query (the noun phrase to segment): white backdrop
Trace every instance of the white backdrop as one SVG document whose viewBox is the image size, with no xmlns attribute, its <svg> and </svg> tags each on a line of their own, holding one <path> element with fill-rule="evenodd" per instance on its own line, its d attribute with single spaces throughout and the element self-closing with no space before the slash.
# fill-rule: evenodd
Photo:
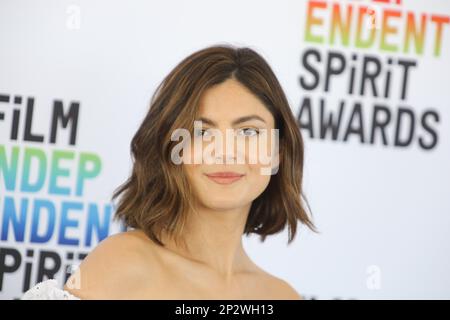
<svg viewBox="0 0 450 320">
<path fill-rule="evenodd" d="M 49 1 L 0 0 L 0 299 L 16 298 L 43 275 L 53 273 L 62 282 L 67 264 L 75 264 L 105 235 L 120 231 L 118 225 L 107 225 L 113 212 L 109 200 L 113 189 L 127 178 L 131 165 L 129 150 L 130 140 L 147 110 L 150 97 L 159 82 L 184 57 L 206 46 L 226 43 L 253 48 L 264 56 L 277 74 L 295 113 L 303 123 L 309 119 L 304 99 L 309 99 L 314 135 L 303 129 L 306 144 L 305 189 L 320 234 L 301 229 L 296 241 L 287 247 L 287 233 L 270 237 L 262 245 L 256 237 L 245 238 L 245 245 L 251 257 L 266 270 L 290 282 L 298 292 L 311 299 L 450 298 L 450 33 L 449 26 L 450 2 L 439 0 L 406 0 L 383 4 L 367 1 L 265 1 L 257 0 L 217 2 L 204 0 L 186 1 Z M 354 23 L 349 28 L 349 43 L 345 45 L 337 38 L 330 44 L 331 13 L 334 3 L 340 3 L 341 14 L 350 5 L 355 15 L 362 6 L 368 6 L 374 25 L 364 24 L 363 33 L 367 35 L 375 28 L 375 43 L 363 49 L 353 41 L 358 28 Z M 361 67 L 364 57 L 380 59 L 383 76 L 391 66 L 391 94 L 385 99 L 382 92 L 386 78 L 377 79 L 378 97 L 374 97 L 368 82 L 365 94 L 359 96 Z M 337 118 L 340 102 L 345 103 L 341 121 L 356 131 L 362 116 L 364 138 L 353 132 L 344 142 L 344 127 L 333 140 L 330 132 L 320 139 L 320 99 L 324 100 L 325 120 L 331 112 Z M 425 21 L 423 53 L 416 51 L 413 43 L 405 53 L 407 12 L 419 23 L 422 16 Z M 341 75 L 331 78 L 331 90 L 324 91 L 325 65 L 330 52 L 345 56 L 346 65 Z M 391 114 L 386 129 L 387 144 L 383 145 L 381 132 L 376 131 L 374 143 L 369 142 L 375 103 L 385 106 L 379 118 Z M 309 85 L 315 79 L 302 62 L 306 50 L 316 50 L 320 57 L 306 56 L 309 65 L 317 69 L 320 80 L 317 88 L 308 91 L 298 82 L 302 76 Z M 400 98 L 401 72 L 398 60 L 415 62 L 410 69 L 405 99 Z M 396 127 L 405 141 L 411 122 L 415 127 L 410 144 L 404 147 L 394 145 Z M 347 93 L 351 65 L 355 65 L 355 94 Z M 56 113 L 61 108 L 69 116 L 67 129 L 62 127 L 63 118 Z M 56 141 L 51 140 L 52 122 L 56 124 Z M 391 15 L 384 26 L 381 15 Z M 336 58 L 329 67 L 340 68 Z M 361 109 L 352 109 L 356 102 L 361 104 Z M 421 148 L 420 140 L 431 148 Z M 407 110 L 399 116 L 398 109 Z M 71 129 L 75 135 L 71 144 Z"/>
</svg>

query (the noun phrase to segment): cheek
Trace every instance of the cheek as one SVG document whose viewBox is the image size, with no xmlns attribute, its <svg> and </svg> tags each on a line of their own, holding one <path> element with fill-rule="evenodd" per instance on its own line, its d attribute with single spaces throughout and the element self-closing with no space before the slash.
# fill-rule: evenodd
<svg viewBox="0 0 450 320">
<path fill-rule="evenodd" d="M 257 196 L 265 190 L 269 183 L 271 178 L 271 175 L 263 174 L 265 171 L 266 166 L 257 164 L 255 165 L 249 165 L 249 169 L 248 182 L 249 186 L 256 195 Z"/>
<path fill-rule="evenodd" d="M 201 198 L 203 194 L 207 194 L 210 190 L 206 180 L 203 174 L 204 170 L 204 165 L 200 164 L 184 164 L 183 167 L 187 181 L 194 195 Z"/>
<path fill-rule="evenodd" d="M 270 180 L 270 176 L 275 173 L 274 169 L 278 166 L 279 160 L 279 154 L 278 145 L 273 145 L 271 141 L 263 140 L 262 144 L 258 145 L 254 144 L 253 146 L 250 145 L 243 150 L 243 152 L 248 169 L 252 174 L 254 180 L 260 182 L 266 182 Z"/>
<path fill-rule="evenodd" d="M 183 164 L 183 169 L 185 173 L 187 179 L 190 185 L 195 185 L 196 174 L 197 175 L 199 171 L 199 165 L 193 164 Z"/>
<path fill-rule="evenodd" d="M 243 140 L 239 141 L 238 146 L 238 153 L 242 154 L 246 158 L 246 163 L 251 164 L 267 165 L 272 159 L 276 159 L 279 152 L 279 143 L 278 132 L 273 130 L 268 130 L 263 132 L 258 136 L 252 137 L 245 141 Z"/>
</svg>

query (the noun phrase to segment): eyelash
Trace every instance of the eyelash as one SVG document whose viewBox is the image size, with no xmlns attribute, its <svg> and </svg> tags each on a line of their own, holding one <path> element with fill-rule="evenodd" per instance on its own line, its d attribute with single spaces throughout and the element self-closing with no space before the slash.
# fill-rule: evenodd
<svg viewBox="0 0 450 320">
<path fill-rule="evenodd" d="M 260 130 L 256 128 L 248 127 L 244 128 L 238 129 L 236 130 L 243 130 L 241 131 L 250 130 L 254 130 L 256 134 L 254 135 L 258 135 L 260 134 Z M 209 129 L 203 129 L 201 130 L 197 130 L 196 134 L 194 135 L 197 136 L 203 136 L 203 132 L 207 131 Z M 251 137 L 252 135 L 250 136 L 245 136 L 247 137 Z"/>
<path fill-rule="evenodd" d="M 254 135 L 259 135 L 260 132 L 259 129 L 255 128 L 247 127 L 249 128 L 243 128 L 238 130 L 253 130 L 257 133 Z"/>
</svg>

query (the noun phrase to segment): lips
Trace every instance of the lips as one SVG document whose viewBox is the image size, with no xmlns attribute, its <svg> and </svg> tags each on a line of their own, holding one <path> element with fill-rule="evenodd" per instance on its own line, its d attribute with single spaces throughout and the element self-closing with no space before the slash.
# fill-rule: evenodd
<svg viewBox="0 0 450 320">
<path fill-rule="evenodd" d="M 205 174 L 208 178 L 215 182 L 219 184 L 230 184 L 239 180 L 245 175 L 234 172 L 214 172 L 216 173 Z"/>
</svg>

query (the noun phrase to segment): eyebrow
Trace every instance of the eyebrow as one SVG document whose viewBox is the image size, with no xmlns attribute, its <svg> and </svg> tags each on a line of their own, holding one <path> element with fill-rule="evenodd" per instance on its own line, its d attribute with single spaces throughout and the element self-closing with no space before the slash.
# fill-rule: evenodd
<svg viewBox="0 0 450 320">
<path fill-rule="evenodd" d="M 252 120 L 258 120 L 263 122 L 266 123 L 266 122 L 264 119 L 257 115 L 250 115 L 246 116 L 240 117 L 232 121 L 232 125 L 235 125 Z M 199 120 L 203 122 L 212 126 L 217 126 L 217 124 L 212 120 L 205 117 L 200 117 L 200 118 L 196 120 Z"/>
</svg>

